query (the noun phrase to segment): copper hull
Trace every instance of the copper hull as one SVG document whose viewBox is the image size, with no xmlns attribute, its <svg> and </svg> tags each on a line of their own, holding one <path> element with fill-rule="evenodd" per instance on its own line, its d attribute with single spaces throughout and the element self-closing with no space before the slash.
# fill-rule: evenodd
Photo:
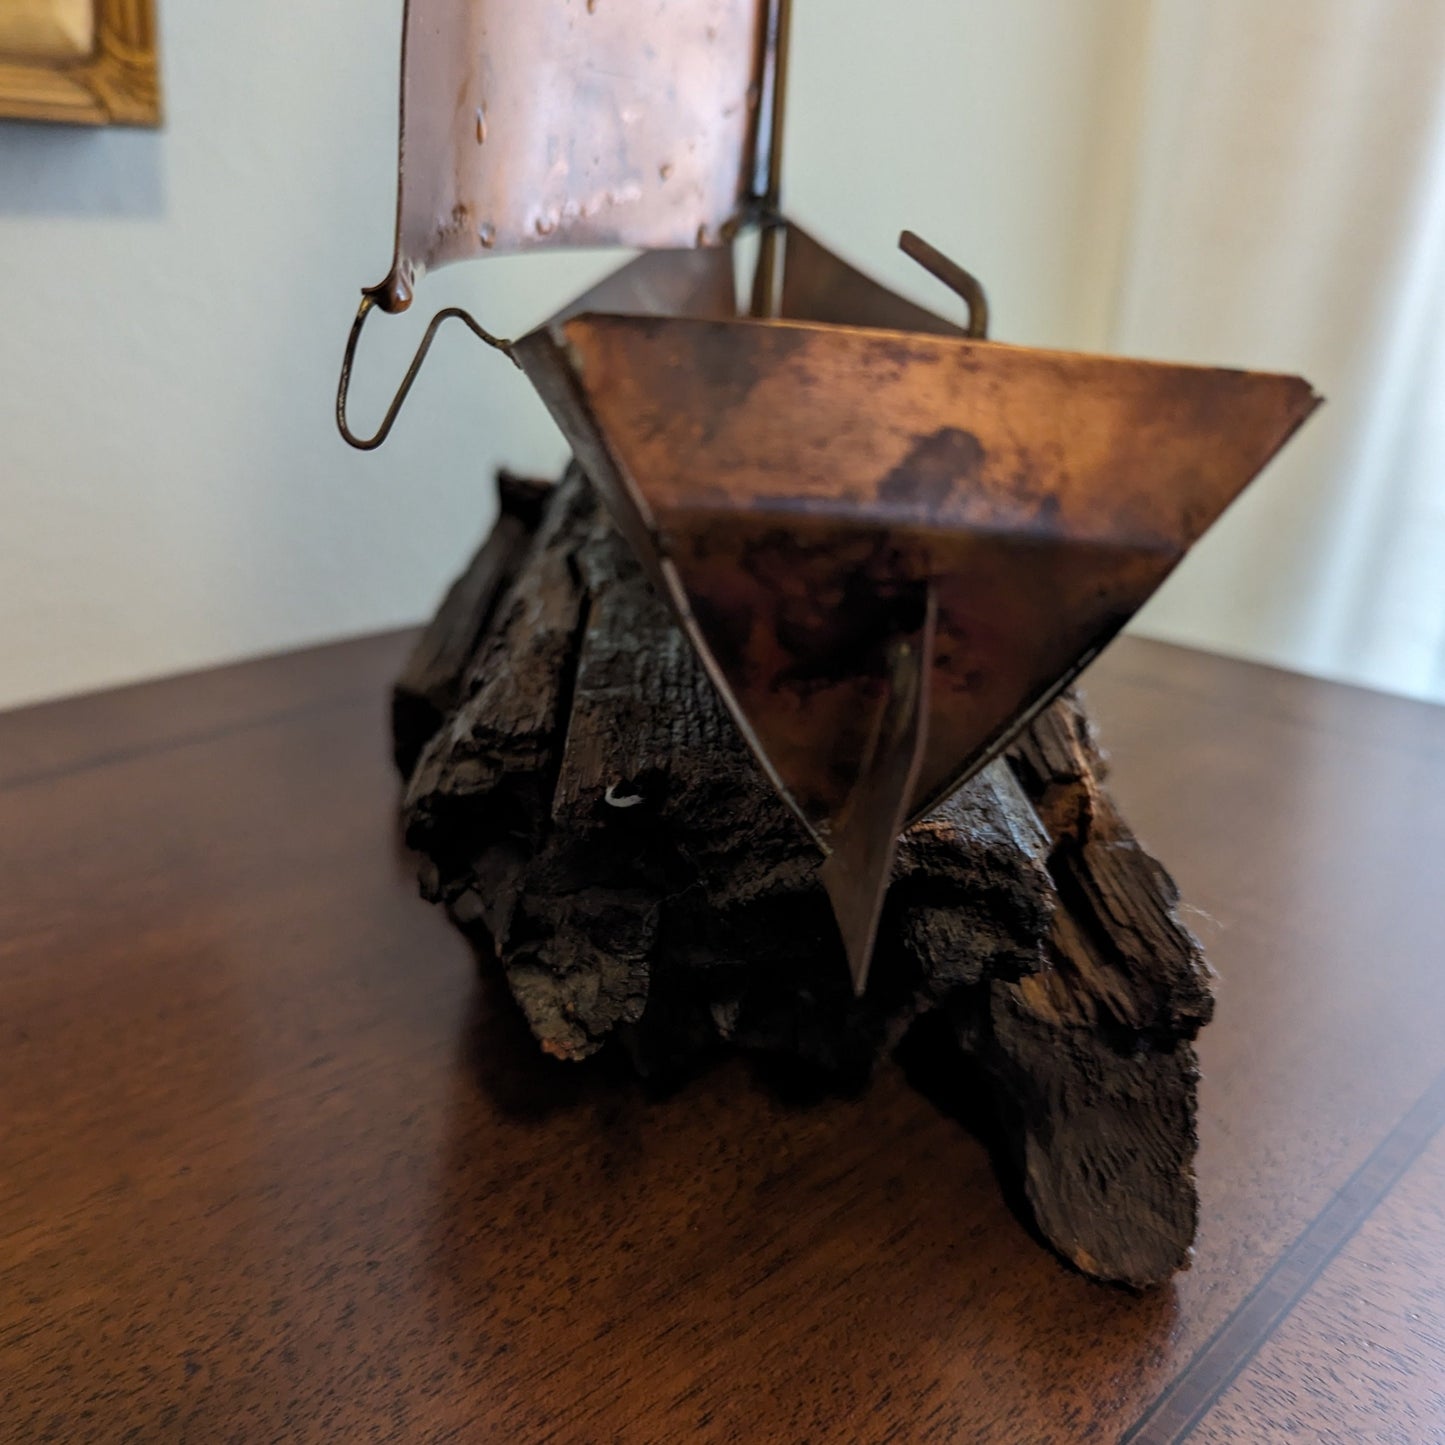
<svg viewBox="0 0 1445 1445">
<path fill-rule="evenodd" d="M 938 611 L 925 749 L 906 814 L 917 818 L 981 767 L 1117 633 L 1318 403 L 1309 386 L 1296 378 L 1047 352 L 955 338 L 787 321 L 703 321 L 595 315 L 575 316 L 520 343 L 517 354 L 689 632 L 763 765 L 824 847 L 857 781 L 895 637 L 915 631 L 930 592 Z"/>
<path fill-rule="evenodd" d="M 551 409 L 632 545 L 672 605 L 761 765 L 820 845 L 857 980 L 864 978 L 895 836 L 985 765 L 1099 653 L 1319 403 L 1300 378 L 1018 348 L 974 339 L 878 286 L 796 232 L 787 244 L 810 262 L 781 286 L 782 310 L 808 314 L 754 320 L 733 315 L 719 262 L 644 256 L 592 297 L 633 314 L 589 310 L 589 297 L 516 346 L 515 355 Z M 648 315 L 650 295 L 685 314 Z M 843 323 L 851 310 L 870 324 Z"/>
</svg>

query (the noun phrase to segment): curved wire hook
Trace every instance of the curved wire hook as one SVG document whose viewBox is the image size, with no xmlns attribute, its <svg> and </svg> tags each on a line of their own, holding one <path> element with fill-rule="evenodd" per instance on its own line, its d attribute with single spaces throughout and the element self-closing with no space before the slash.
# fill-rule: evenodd
<svg viewBox="0 0 1445 1445">
<path fill-rule="evenodd" d="M 431 321 L 377 432 L 371 438 L 362 438 L 353 433 L 347 422 L 347 403 L 352 370 L 361 333 L 367 318 L 377 303 L 376 291 L 364 291 L 345 349 L 336 401 L 336 420 L 341 436 L 350 446 L 363 451 L 375 450 L 386 440 L 416 379 L 438 331 L 444 322 L 454 317 L 460 320 L 481 340 L 489 346 L 504 353 L 517 365 L 512 342 L 492 335 L 462 308 L 450 307 L 439 311 Z"/>
<path fill-rule="evenodd" d="M 986 339 L 988 334 L 989 312 L 986 294 L 982 285 L 971 273 L 910 231 L 904 231 L 900 237 L 899 245 L 901 250 L 963 299 L 968 308 L 967 336 L 976 339 Z"/>
</svg>

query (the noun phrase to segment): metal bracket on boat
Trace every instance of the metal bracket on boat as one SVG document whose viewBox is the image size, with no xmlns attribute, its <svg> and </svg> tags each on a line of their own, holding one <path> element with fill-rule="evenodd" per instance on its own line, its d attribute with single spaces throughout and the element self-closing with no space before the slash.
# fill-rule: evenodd
<svg viewBox="0 0 1445 1445">
<path fill-rule="evenodd" d="M 857 996 L 865 992 L 880 922 L 901 834 L 905 830 L 927 744 L 937 633 L 937 589 L 930 583 L 925 592 L 923 616 L 917 627 L 896 637 L 889 650 L 886 684 L 873 727 L 872 738 L 860 764 L 856 785 L 830 830 L 829 853 L 818 873 L 833 906 Z"/>
<path fill-rule="evenodd" d="M 911 231 L 906 230 L 900 235 L 899 246 L 902 251 L 964 300 L 968 308 L 967 336 L 976 339 L 987 339 L 989 323 L 989 307 L 982 283 L 968 271 Z"/>
<path fill-rule="evenodd" d="M 347 443 L 358 450 L 369 451 L 381 446 L 389 434 L 405 402 L 439 330 L 448 319 L 455 318 L 463 322 L 473 334 L 489 346 L 505 354 L 516 364 L 512 341 L 495 336 L 479 324 L 471 314 L 461 308 L 449 307 L 438 312 L 432 319 L 377 431 L 369 438 L 358 437 L 350 428 L 347 418 L 347 405 L 352 370 L 361 333 L 369 315 L 378 303 L 380 288 L 370 288 L 362 292 L 362 298 L 346 344 L 336 399 L 336 420 L 341 435 Z"/>
</svg>

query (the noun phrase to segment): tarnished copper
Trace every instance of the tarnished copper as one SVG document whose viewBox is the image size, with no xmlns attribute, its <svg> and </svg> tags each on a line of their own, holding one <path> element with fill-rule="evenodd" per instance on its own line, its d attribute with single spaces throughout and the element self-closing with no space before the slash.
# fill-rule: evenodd
<svg viewBox="0 0 1445 1445">
<path fill-rule="evenodd" d="M 783 218 L 778 209 L 789 0 L 409 0 L 398 250 L 391 277 L 369 293 L 349 344 L 337 416 L 347 437 L 344 387 L 368 305 L 400 308 L 422 267 L 494 250 L 595 241 L 644 246 L 643 254 L 515 343 L 464 320 L 524 369 L 679 621 L 766 773 L 815 839 L 857 988 L 863 988 L 899 833 L 985 764 L 1107 644 L 1318 403 L 1299 378 L 1004 346 L 987 340 L 988 304 L 980 283 L 941 252 L 906 231 L 902 248 L 957 296 L 954 320 L 895 295 Z M 740 302 L 728 238 L 744 219 L 761 231 L 757 266 Z M 685 151 L 694 158 L 679 189 L 660 158 Z M 607 193 L 606 206 L 582 207 L 576 197 Z M 468 140 L 464 120 L 486 120 Z"/>
<path fill-rule="evenodd" d="M 984 763 L 1120 629 L 1316 404 L 1310 387 L 1296 378 L 1043 351 L 963 338 L 781 319 L 717 321 L 590 315 L 571 318 L 519 342 L 515 351 L 639 552 L 649 558 L 761 760 L 820 843 L 829 847 L 862 766 L 892 641 L 916 629 L 923 593 L 932 588 L 939 609 L 928 741 L 906 816 L 918 817 Z"/>
</svg>

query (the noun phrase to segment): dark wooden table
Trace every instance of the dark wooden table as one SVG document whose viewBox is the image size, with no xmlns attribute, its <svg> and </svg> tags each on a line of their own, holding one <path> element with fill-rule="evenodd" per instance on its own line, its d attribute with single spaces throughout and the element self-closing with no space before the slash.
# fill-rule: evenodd
<svg viewBox="0 0 1445 1445">
<path fill-rule="evenodd" d="M 1130 819 L 1177 873 L 1222 976 L 1218 1022 L 1203 1039 L 1203 1227 L 1193 1272 L 1145 1297 L 1087 1283 L 1041 1249 L 1006 1207 L 981 1147 L 888 1070 L 860 1102 L 781 1104 L 738 1065 L 715 1072 L 661 1103 L 606 1073 L 539 1062 L 504 1004 L 479 989 L 462 943 L 416 893 L 393 832 L 383 695 L 407 640 L 393 635 L 0 717 L 0 1430 L 6 1441 L 757 1441 L 1445 1441 L 1445 712 L 1138 641 L 1120 644 L 1089 681 Z"/>
</svg>

